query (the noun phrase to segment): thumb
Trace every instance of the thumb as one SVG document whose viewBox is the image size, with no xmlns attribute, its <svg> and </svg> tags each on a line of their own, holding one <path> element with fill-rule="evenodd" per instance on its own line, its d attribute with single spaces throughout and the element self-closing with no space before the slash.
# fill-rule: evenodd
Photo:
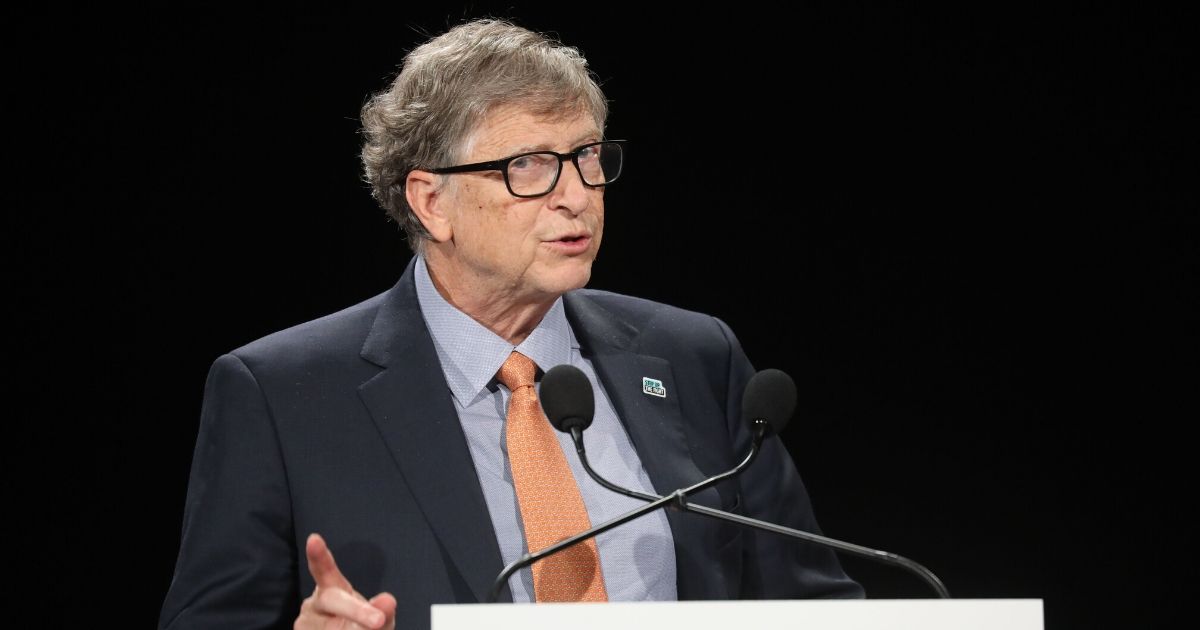
<svg viewBox="0 0 1200 630">
<path fill-rule="evenodd" d="M 369 600 L 370 604 L 382 612 L 383 612 L 387 620 L 384 626 L 384 630 L 393 630 L 395 627 L 395 618 L 397 606 L 397 600 L 389 593 L 384 592 L 377 595 Z"/>
</svg>

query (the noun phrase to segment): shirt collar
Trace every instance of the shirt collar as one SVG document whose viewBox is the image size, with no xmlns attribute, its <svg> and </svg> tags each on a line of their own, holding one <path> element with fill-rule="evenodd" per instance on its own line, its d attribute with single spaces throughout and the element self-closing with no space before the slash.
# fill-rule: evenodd
<svg viewBox="0 0 1200 630">
<path fill-rule="evenodd" d="M 415 270 L 415 280 L 419 305 L 434 342 L 448 386 L 456 400 L 463 406 L 469 406 L 479 397 L 485 395 L 487 388 L 508 356 L 515 350 L 531 358 L 543 372 L 554 366 L 569 362 L 572 347 L 577 345 L 566 317 L 561 296 L 557 299 L 538 325 L 522 343 L 514 347 L 510 342 L 489 330 L 445 300 L 434 286 L 423 257 L 418 257 Z"/>
</svg>

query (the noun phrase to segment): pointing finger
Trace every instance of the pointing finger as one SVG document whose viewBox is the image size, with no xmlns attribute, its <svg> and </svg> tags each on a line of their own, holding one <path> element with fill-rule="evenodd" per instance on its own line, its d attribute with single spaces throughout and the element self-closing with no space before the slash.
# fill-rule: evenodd
<svg viewBox="0 0 1200 630">
<path fill-rule="evenodd" d="M 352 593 L 353 589 L 349 582 L 342 574 L 338 568 L 332 554 L 324 540 L 319 534 L 314 533 L 309 535 L 306 544 L 306 554 L 310 572 L 314 579 L 318 588 L 327 589 L 343 589 Z"/>
</svg>

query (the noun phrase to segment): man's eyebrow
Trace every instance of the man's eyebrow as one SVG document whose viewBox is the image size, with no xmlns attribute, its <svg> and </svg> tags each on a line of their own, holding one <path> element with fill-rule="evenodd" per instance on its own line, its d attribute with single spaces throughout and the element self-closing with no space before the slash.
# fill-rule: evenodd
<svg viewBox="0 0 1200 630">
<path fill-rule="evenodd" d="M 587 143 L 601 140 L 602 134 L 598 131 L 592 131 L 580 136 L 576 140 L 571 143 L 571 147 L 577 147 Z"/>
<path fill-rule="evenodd" d="M 549 144 L 544 143 L 535 145 L 523 145 L 512 149 L 507 155 L 514 155 L 528 152 L 545 151 L 553 151 L 553 149 Z M 602 135 L 599 131 L 590 131 L 574 139 L 569 145 L 573 148 L 599 140 Z"/>
</svg>

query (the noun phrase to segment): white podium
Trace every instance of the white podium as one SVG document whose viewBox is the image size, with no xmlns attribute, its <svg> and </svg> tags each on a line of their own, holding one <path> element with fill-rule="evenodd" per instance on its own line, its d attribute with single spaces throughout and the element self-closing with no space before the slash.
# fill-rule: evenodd
<svg viewBox="0 0 1200 630">
<path fill-rule="evenodd" d="M 649 629 L 658 630 L 737 630 L 741 628 L 766 630 L 1043 630 L 1043 608 L 1041 599 L 915 599 L 869 600 L 797 600 L 665 602 L 583 604 L 470 604 L 434 605 L 431 609 L 431 630 L 532 630 L 536 629 L 605 630 Z"/>
</svg>

